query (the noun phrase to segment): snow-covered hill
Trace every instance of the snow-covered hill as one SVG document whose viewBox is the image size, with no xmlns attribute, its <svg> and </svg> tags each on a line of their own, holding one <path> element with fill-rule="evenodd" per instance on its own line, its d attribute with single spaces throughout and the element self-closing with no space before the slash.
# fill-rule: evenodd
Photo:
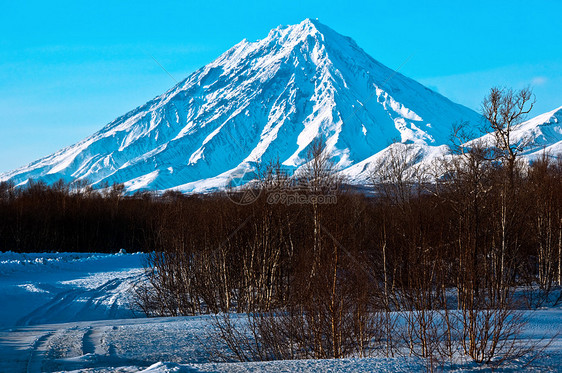
<svg viewBox="0 0 562 373">
<path fill-rule="evenodd" d="M 341 172 L 356 183 L 372 183 L 372 178 L 376 170 L 387 167 L 394 160 L 398 160 L 404 164 L 406 177 L 415 177 L 418 170 L 426 172 L 425 177 L 440 176 L 440 170 L 434 168 L 439 164 L 438 159 L 455 156 L 450 153 L 450 148 L 446 145 L 437 146 L 420 143 L 407 144 L 401 143 L 395 143 L 370 157 L 347 168 Z M 559 157 L 562 153 L 562 106 L 554 110 L 537 116 L 513 127 L 511 134 L 511 143 L 521 145 L 521 156 L 529 163 L 546 155 Z M 466 144 L 477 143 L 492 146 L 495 142 L 493 135 L 490 133 L 471 140 Z"/>
<path fill-rule="evenodd" d="M 540 157 L 545 153 L 554 156 L 562 154 L 562 106 L 555 110 L 539 115 L 520 124 L 514 127 L 511 133 L 511 141 L 515 144 L 520 144 L 523 150 L 523 155 L 530 160 Z M 479 139 L 485 143 L 492 141 L 492 135 L 488 134 Z"/>
<path fill-rule="evenodd" d="M 482 118 L 474 111 L 455 103 L 374 60 L 349 38 L 341 35 L 315 20 L 308 19 L 296 25 L 275 28 L 262 40 L 254 42 L 242 41 L 162 95 L 118 118 L 87 139 L 19 169 L 0 175 L 0 180 L 11 180 L 18 184 L 25 183 L 29 178 L 53 182 L 61 178 L 66 180 L 85 179 L 95 186 L 104 183 L 123 182 L 129 191 L 144 189 L 162 190 L 177 189 L 185 192 L 202 191 L 225 186 L 231 176 L 253 167 L 256 163 L 278 159 L 286 166 L 296 168 L 302 165 L 309 146 L 316 137 L 323 137 L 334 159 L 343 170 L 366 161 L 396 141 L 406 144 L 414 144 L 424 152 L 435 153 L 432 147 L 445 144 L 452 124 L 462 120 L 477 124 Z"/>
</svg>

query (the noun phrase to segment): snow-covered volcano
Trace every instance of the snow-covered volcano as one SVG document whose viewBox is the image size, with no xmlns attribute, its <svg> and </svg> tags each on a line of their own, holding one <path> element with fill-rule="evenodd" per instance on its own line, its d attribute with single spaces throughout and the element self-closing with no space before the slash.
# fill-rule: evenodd
<svg viewBox="0 0 562 373">
<path fill-rule="evenodd" d="M 231 176 L 253 167 L 256 163 L 278 159 L 286 166 L 296 168 L 302 165 L 310 144 L 316 137 L 323 137 L 334 159 L 342 170 L 358 164 L 382 151 L 395 141 L 428 149 L 445 144 L 453 123 L 463 121 L 478 124 L 482 119 L 477 113 L 446 98 L 374 60 L 353 41 L 315 20 L 308 19 L 296 25 L 275 28 L 262 40 L 254 42 L 242 41 L 165 93 L 111 122 L 98 132 L 78 143 L 14 171 L 0 175 L 0 180 L 11 180 L 18 184 L 25 183 L 29 178 L 47 181 L 85 179 L 93 185 L 120 182 L 130 191 L 142 189 L 162 190 L 175 189 L 187 192 L 202 191 L 225 186 Z"/>
</svg>

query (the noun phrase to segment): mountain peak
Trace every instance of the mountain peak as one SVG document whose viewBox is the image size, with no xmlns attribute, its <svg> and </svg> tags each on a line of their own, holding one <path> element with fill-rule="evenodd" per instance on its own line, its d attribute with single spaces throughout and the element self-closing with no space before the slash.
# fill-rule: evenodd
<svg viewBox="0 0 562 373">
<path fill-rule="evenodd" d="M 315 19 L 309 18 L 305 18 L 304 20 L 300 22 L 300 25 L 313 25 L 313 26 L 320 23 L 317 18 Z"/>
<path fill-rule="evenodd" d="M 324 33 L 319 30 L 326 28 L 316 20 L 314 20 L 307 18 L 298 24 L 290 25 L 281 25 L 270 31 L 267 38 L 261 41 L 271 40 L 274 39 L 284 43 L 291 42 L 301 41 L 309 37 L 317 39 L 324 38 L 320 36 Z"/>
<path fill-rule="evenodd" d="M 319 27 L 317 26 L 322 24 L 316 19 L 306 18 L 298 24 L 289 27 L 295 27 L 306 32 L 310 32 L 312 33 L 319 32 L 318 28 Z"/>
<path fill-rule="evenodd" d="M 319 34 L 334 33 L 338 33 L 332 29 L 328 26 L 322 23 L 317 19 L 306 18 L 298 24 L 293 25 L 287 27 L 292 27 L 302 31 L 304 33 L 314 34 L 321 33 Z"/>
</svg>

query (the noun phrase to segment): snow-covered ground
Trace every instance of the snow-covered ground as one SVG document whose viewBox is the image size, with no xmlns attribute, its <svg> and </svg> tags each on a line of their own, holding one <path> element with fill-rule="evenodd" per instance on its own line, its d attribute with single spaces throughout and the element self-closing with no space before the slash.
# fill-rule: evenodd
<svg viewBox="0 0 562 373">
<path fill-rule="evenodd" d="M 8 252 L 0 254 L 0 298 L 3 304 L 0 305 L 0 328 L 16 325 L 26 325 L 48 323 L 108 319 L 129 318 L 134 316 L 129 306 L 129 288 L 141 278 L 143 272 L 141 260 L 142 254 L 123 254 L 59 253 L 21 254 Z"/>
<path fill-rule="evenodd" d="M 206 347 L 209 328 L 208 317 L 144 318 L 130 309 L 130 287 L 142 279 L 142 254 L 28 254 L 0 253 L 0 372 L 49 372 L 66 371 L 89 372 L 315 372 L 370 372 L 374 371 L 397 372 L 426 371 L 425 362 L 415 358 L 366 358 L 331 360 L 311 360 L 241 363 L 215 363 Z M 562 308 L 552 308 L 535 312 L 527 326 L 524 337 L 536 340 L 561 332 Z M 562 351 L 562 339 L 557 337 L 528 371 L 561 371 Z M 467 366 L 453 367 L 452 371 L 465 371 Z"/>
</svg>

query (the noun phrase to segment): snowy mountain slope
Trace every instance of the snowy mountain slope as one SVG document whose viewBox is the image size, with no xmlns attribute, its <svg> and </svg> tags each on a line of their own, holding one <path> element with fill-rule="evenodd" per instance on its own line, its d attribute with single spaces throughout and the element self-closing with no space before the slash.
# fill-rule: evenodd
<svg viewBox="0 0 562 373">
<path fill-rule="evenodd" d="M 562 141 L 562 105 L 561 107 L 546 113 L 537 116 L 517 126 L 512 133 L 513 139 L 516 141 L 522 141 L 526 139 L 531 140 L 532 145 L 528 152 L 529 153 L 536 152 L 538 148 L 548 147 Z"/>
<path fill-rule="evenodd" d="M 562 153 L 562 106 L 555 110 L 539 115 L 520 124 L 514 127 L 511 133 L 511 139 L 514 144 L 523 144 L 523 155 L 530 160 L 534 159 L 541 156 L 545 153 L 552 155 L 558 155 Z M 478 139 L 486 143 L 493 141 L 491 135 L 489 134 Z"/>
<path fill-rule="evenodd" d="M 416 170 L 421 169 L 429 173 L 426 177 L 439 176 L 439 170 L 434 170 L 437 160 L 446 157 L 453 157 L 447 145 L 436 146 L 416 143 L 412 144 L 395 143 L 370 157 L 341 171 L 347 178 L 357 183 L 372 183 L 375 170 L 387 167 L 391 159 L 399 159 L 407 165 L 405 174 L 410 177 L 415 176 Z M 514 144 L 520 144 L 524 147 L 522 155 L 528 162 L 546 155 L 555 156 L 562 154 L 562 106 L 547 113 L 541 114 L 514 127 L 511 133 L 511 139 Z M 494 145 L 494 139 L 492 134 L 487 134 L 469 141 L 485 144 Z"/>
<path fill-rule="evenodd" d="M 480 122 L 482 118 L 472 110 L 457 104 L 381 64 L 368 55 L 349 38 L 339 34 L 317 21 L 308 19 L 297 25 L 275 28 L 262 40 L 254 42 L 242 41 L 162 95 L 118 118 L 87 139 L 19 169 L 0 175 L 0 180 L 11 180 L 20 185 L 30 178 L 53 182 L 61 178 L 66 180 L 85 179 L 96 187 L 103 183 L 123 182 L 128 190 L 151 189 L 157 190 L 176 189 L 186 192 L 202 191 L 226 186 L 230 176 L 252 167 L 255 163 L 278 159 L 286 166 L 297 168 L 302 165 L 310 143 L 319 136 L 325 138 L 330 152 L 342 170 L 363 162 L 384 149 L 394 140 L 422 148 L 446 143 L 452 123 L 461 121 Z"/>
<path fill-rule="evenodd" d="M 423 144 L 412 144 L 394 143 L 381 151 L 362 161 L 345 169 L 341 172 L 344 177 L 356 184 L 371 184 L 381 175 L 377 176 L 377 170 L 384 169 L 389 170 L 389 167 L 394 167 L 390 164 L 396 160 L 405 165 L 404 176 L 416 180 L 421 175 L 420 171 L 431 173 L 423 177 L 431 177 L 432 167 L 435 161 L 444 157 L 450 153 L 447 145 L 434 146 Z"/>
</svg>

